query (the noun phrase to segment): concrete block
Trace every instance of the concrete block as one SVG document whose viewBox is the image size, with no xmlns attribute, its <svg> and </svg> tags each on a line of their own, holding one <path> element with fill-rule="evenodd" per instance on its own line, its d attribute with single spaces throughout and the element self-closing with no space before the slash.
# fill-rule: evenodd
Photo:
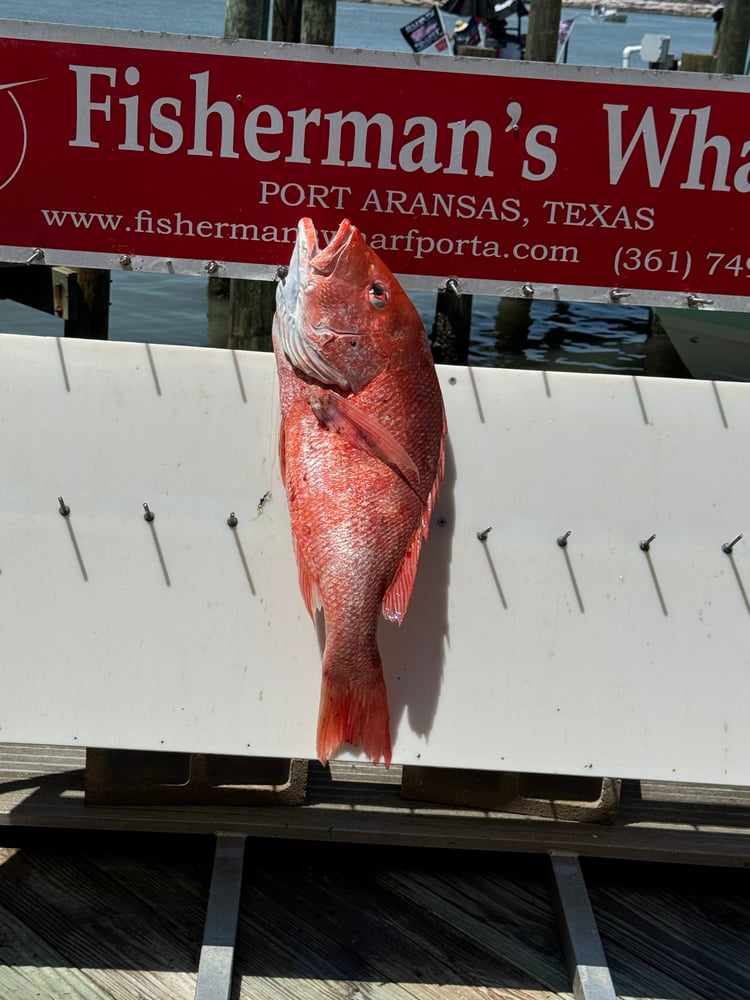
<svg viewBox="0 0 750 1000">
<path fill-rule="evenodd" d="M 407 765 L 403 767 L 401 791 L 402 798 L 498 812 L 508 812 L 554 819 L 606 823 L 613 822 L 619 806 L 621 783 L 619 779 L 494 771 L 425 767 Z"/>
<path fill-rule="evenodd" d="M 86 748 L 85 801 L 90 804 L 207 805 L 237 806 L 256 805 L 298 805 L 305 801 L 307 785 L 308 761 L 304 760 L 179 753 Z"/>
</svg>

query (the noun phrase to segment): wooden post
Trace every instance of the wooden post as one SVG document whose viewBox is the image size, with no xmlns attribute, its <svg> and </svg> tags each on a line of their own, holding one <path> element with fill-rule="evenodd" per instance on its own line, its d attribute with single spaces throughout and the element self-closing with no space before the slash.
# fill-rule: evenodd
<svg viewBox="0 0 750 1000">
<path fill-rule="evenodd" d="M 524 59 L 531 61 L 555 62 L 559 38 L 561 11 L 561 0 L 535 0 L 529 16 L 529 22 Z M 524 342 L 531 323 L 530 315 L 531 299 L 503 297 L 498 304 L 497 317 L 497 326 L 498 332 L 517 338 L 520 342 Z"/>
<path fill-rule="evenodd" d="M 455 301 L 458 297 L 453 292 L 438 293 L 435 323 L 433 330 L 433 353 L 437 362 L 468 363 L 469 335 L 471 321 L 471 296 L 460 296 L 460 310 Z M 531 61 L 555 62 L 559 37 L 561 10 L 561 0 L 535 0 L 530 16 L 524 59 Z M 497 330 L 524 343 L 531 324 L 530 314 L 531 299 L 514 298 L 505 296 L 499 301 L 497 313 Z M 482 54 L 483 50 L 471 46 L 460 50 L 460 55 L 471 55 Z M 450 337 L 456 337 L 455 343 L 450 343 Z M 486 54 L 492 54 L 492 50 L 487 49 Z"/>
<path fill-rule="evenodd" d="M 268 351 L 272 349 L 271 333 L 272 323 L 275 307 L 275 283 L 269 281 L 234 278 L 230 280 L 229 297 L 229 327 L 226 346 L 231 349 L 239 349 Z"/>
<path fill-rule="evenodd" d="M 267 322 L 268 313 L 273 316 L 275 290 L 273 282 L 238 279 L 230 279 L 227 287 L 216 284 L 223 279 L 209 278 L 209 311 L 215 300 L 226 294 L 229 300 L 228 315 L 227 348 L 236 349 L 271 350 L 271 329 Z M 269 19 L 269 6 L 267 0 L 226 0 L 224 37 L 267 39 L 268 35 Z"/>
<path fill-rule="evenodd" d="M 75 304 L 70 306 L 71 318 L 64 320 L 64 336 L 91 339 L 108 339 L 109 300 L 110 294 L 110 270 L 87 268 L 76 268 L 76 280 L 72 290 L 75 295 Z"/>
<path fill-rule="evenodd" d="M 746 72 L 748 47 L 750 40 L 750 0 L 726 0 L 720 26 L 718 39 L 716 73 L 742 75 Z"/>
<path fill-rule="evenodd" d="M 227 345 L 231 349 L 272 350 L 271 333 L 273 315 L 275 310 L 275 284 L 271 281 L 232 279 L 229 284 L 229 325 Z M 274 40 L 290 42 L 307 42 L 313 44 L 334 44 L 336 0 L 275 0 L 272 32 Z M 227 0 L 225 19 L 225 36 L 266 38 L 268 31 L 268 0 Z"/>
<path fill-rule="evenodd" d="M 229 332 L 226 346 L 230 349 L 265 351 L 272 351 L 272 327 L 275 308 L 275 296 L 276 286 L 274 281 L 252 280 L 235 278 L 230 281 L 229 306 Z"/>
<path fill-rule="evenodd" d="M 336 0 L 303 0 L 301 14 L 300 40 L 308 44 L 327 45 L 334 45 L 336 14 Z"/>
<path fill-rule="evenodd" d="M 274 0 L 272 31 L 272 38 L 277 41 L 288 42 L 300 42 L 302 0 Z"/>
<path fill-rule="evenodd" d="M 224 37 L 266 39 L 268 34 L 268 3 L 264 0 L 226 0 Z"/>
<path fill-rule="evenodd" d="M 561 13 L 561 0 L 535 0 L 530 11 L 525 53 L 525 60 L 532 61 L 555 62 L 559 37 Z"/>
<path fill-rule="evenodd" d="M 453 283 L 449 282 L 446 290 L 438 292 L 435 319 L 431 340 L 434 360 L 438 363 L 464 365 L 468 364 L 473 296 L 469 294 L 461 294 Z"/>
</svg>

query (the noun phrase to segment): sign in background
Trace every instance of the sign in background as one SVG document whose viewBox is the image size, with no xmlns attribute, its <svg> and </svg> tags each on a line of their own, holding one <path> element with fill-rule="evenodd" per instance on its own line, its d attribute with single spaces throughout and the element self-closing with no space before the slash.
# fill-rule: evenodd
<svg viewBox="0 0 750 1000">
<path fill-rule="evenodd" d="M 309 215 L 325 236 L 349 217 L 409 288 L 434 288 L 454 276 L 464 289 L 491 293 L 684 305 L 694 295 L 726 308 L 750 308 L 750 255 L 746 235 L 750 182 L 750 83 L 745 80 L 640 71 L 597 70 L 495 60 L 458 60 L 52 26 L 0 21 L 0 255 L 5 259 L 269 277 L 288 260 L 297 219 Z"/>
</svg>

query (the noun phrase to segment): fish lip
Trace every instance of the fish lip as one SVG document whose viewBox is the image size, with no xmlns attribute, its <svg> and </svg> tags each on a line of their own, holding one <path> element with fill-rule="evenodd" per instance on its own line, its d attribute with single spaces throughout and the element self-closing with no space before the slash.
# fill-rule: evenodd
<svg viewBox="0 0 750 1000">
<path fill-rule="evenodd" d="M 321 249 L 315 237 L 313 252 L 309 231 L 305 234 L 310 252 L 309 262 L 310 272 L 321 277 L 330 277 L 335 270 L 339 259 L 349 245 L 355 233 L 355 228 L 348 219 L 344 219 L 340 224 L 338 229 L 328 244 Z M 311 327 L 318 335 L 351 336 L 357 332 L 354 328 L 348 328 L 338 329 L 331 326 L 320 325 Z M 314 226 L 310 223 L 314 234 Z"/>
<path fill-rule="evenodd" d="M 317 231 L 311 219 L 307 218 L 303 218 L 299 220 L 297 228 L 297 238 L 295 244 L 295 251 L 309 260 L 318 254 L 319 250 Z"/>
<path fill-rule="evenodd" d="M 303 218 L 298 221 L 297 236 L 286 276 L 279 282 L 276 292 L 276 300 L 278 321 L 277 332 L 280 345 L 287 359 L 297 370 L 322 383 L 348 392 L 351 388 L 348 379 L 327 362 L 319 353 L 314 342 L 309 335 L 311 331 L 318 337 L 334 332 L 325 327 L 306 331 L 300 310 L 304 302 L 305 294 L 311 283 L 310 279 L 314 272 L 310 261 L 319 254 L 317 231 L 309 218 Z M 336 242 L 339 235 L 347 227 L 342 224 L 332 243 Z M 344 239 L 338 251 L 340 253 L 346 244 Z"/>
<path fill-rule="evenodd" d="M 294 311 L 300 292 L 308 282 L 308 277 L 310 270 L 310 260 L 319 253 L 317 233 L 315 227 L 309 218 L 303 218 L 298 221 L 297 236 L 289 266 L 287 278 L 284 283 L 283 292 L 288 305 Z"/>
<path fill-rule="evenodd" d="M 341 256 L 348 247 L 356 232 L 355 228 L 348 219 L 344 219 L 328 244 L 321 248 L 319 245 L 318 234 L 312 220 L 308 218 L 303 218 L 298 221 L 297 236 L 289 267 L 285 291 L 287 301 L 293 308 L 301 291 L 309 285 L 311 276 L 330 277 L 333 273 Z M 350 331 L 330 331 L 345 335 Z"/>
<path fill-rule="evenodd" d="M 328 277 L 334 272 L 339 259 L 350 243 L 356 231 L 354 227 L 348 219 L 343 219 L 336 233 L 328 244 L 323 249 L 318 248 L 316 253 L 310 255 L 309 264 L 312 271 L 319 276 Z"/>
</svg>

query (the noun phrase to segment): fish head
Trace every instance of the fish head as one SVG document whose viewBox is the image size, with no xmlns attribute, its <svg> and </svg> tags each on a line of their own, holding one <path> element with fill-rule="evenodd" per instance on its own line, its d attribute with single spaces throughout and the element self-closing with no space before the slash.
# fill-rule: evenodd
<svg viewBox="0 0 750 1000">
<path fill-rule="evenodd" d="M 318 245 L 318 236 L 311 220 L 303 217 L 298 224 L 297 237 L 287 275 L 277 286 L 277 330 L 281 349 L 295 369 L 310 380 L 348 392 L 358 392 L 388 367 L 405 333 L 417 328 L 421 336 L 422 324 L 413 305 L 395 277 L 365 241 L 357 228 L 345 219 L 330 242 L 322 248 Z"/>
</svg>

